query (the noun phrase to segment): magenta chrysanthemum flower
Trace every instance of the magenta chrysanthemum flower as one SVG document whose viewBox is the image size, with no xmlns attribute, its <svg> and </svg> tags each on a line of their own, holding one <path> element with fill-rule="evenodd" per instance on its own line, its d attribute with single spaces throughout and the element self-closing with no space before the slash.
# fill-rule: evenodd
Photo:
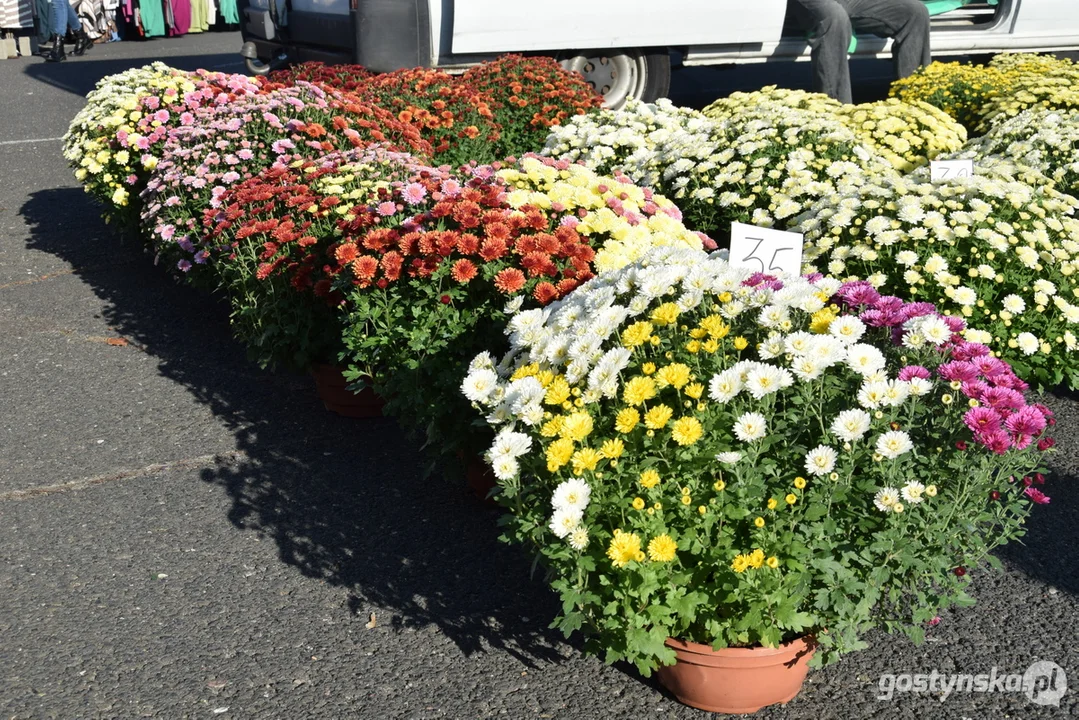
<svg viewBox="0 0 1079 720">
<path fill-rule="evenodd" d="M 941 365 L 937 368 L 937 372 L 940 377 L 949 381 L 969 382 L 978 379 L 979 375 L 977 367 L 970 362 L 958 361 L 951 361 Z"/>
<path fill-rule="evenodd" d="M 975 380 L 962 383 L 961 391 L 968 397 L 980 401 L 985 392 L 989 389 L 990 385 L 980 380 Z"/>
<path fill-rule="evenodd" d="M 178 269 L 184 272 L 188 272 L 192 266 L 191 262 L 185 259 L 178 261 L 177 265 Z"/>
<path fill-rule="evenodd" d="M 990 349 L 986 346 L 982 344 L 964 341 L 956 343 L 952 350 L 952 358 L 956 360 L 967 361 L 973 360 L 974 358 L 986 356 L 990 354 Z"/>
<path fill-rule="evenodd" d="M 975 433 L 975 440 L 996 454 L 1005 454 L 1012 445 L 1010 437 L 1002 431 L 985 434 Z"/>
<path fill-rule="evenodd" d="M 1024 492 L 1027 497 L 1031 499 L 1035 503 L 1045 505 L 1050 503 L 1050 497 L 1045 495 L 1044 493 L 1037 489 L 1029 486 Z"/>
<path fill-rule="evenodd" d="M 1025 405 L 1025 400 L 1021 392 L 1009 388 L 999 387 L 991 387 L 982 396 L 981 402 L 995 409 L 1000 410 L 1010 409 L 1012 410 L 1020 408 Z"/>
<path fill-rule="evenodd" d="M 927 380 L 931 378 L 929 370 L 922 366 L 914 365 L 902 367 L 897 374 L 897 378 L 901 381 L 908 382 L 912 379 L 917 378 Z"/>
<path fill-rule="evenodd" d="M 1005 420 L 1005 427 L 1014 434 L 1035 436 L 1043 432 L 1047 424 L 1043 414 L 1035 408 L 1030 406 L 1020 408 Z"/>
<path fill-rule="evenodd" d="M 964 415 L 963 420 L 967 427 L 976 433 L 988 434 L 997 433 L 1000 429 L 1003 418 L 995 410 L 985 407 L 975 407 L 967 411 Z"/>
</svg>

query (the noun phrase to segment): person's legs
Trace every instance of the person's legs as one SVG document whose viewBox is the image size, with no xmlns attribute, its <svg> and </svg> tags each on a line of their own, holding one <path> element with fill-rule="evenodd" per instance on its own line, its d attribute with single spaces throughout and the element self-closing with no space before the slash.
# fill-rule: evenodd
<svg viewBox="0 0 1079 720">
<path fill-rule="evenodd" d="M 901 78 L 909 75 L 922 66 L 931 63 L 929 36 L 930 18 L 925 5 L 917 0 L 843 0 L 847 8 L 853 27 L 860 31 L 894 39 L 893 60 L 897 76 Z"/>
<path fill-rule="evenodd" d="M 51 26 L 54 34 L 52 50 L 44 58 L 49 62 L 58 62 L 66 59 L 63 42 L 68 26 L 70 6 L 66 0 L 51 0 L 50 12 L 51 16 Z"/>
<path fill-rule="evenodd" d="M 852 25 L 846 11 L 837 0 L 791 0 L 789 5 L 797 22 L 811 34 L 810 40 L 813 80 L 813 89 L 845 103 L 851 103 L 851 91 L 848 61 L 848 52 L 852 31 Z"/>
</svg>

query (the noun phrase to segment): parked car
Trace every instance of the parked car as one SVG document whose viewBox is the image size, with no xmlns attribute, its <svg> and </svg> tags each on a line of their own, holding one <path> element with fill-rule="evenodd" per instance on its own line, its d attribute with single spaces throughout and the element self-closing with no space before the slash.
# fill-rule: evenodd
<svg viewBox="0 0 1079 720">
<path fill-rule="evenodd" d="M 241 52 L 251 73 L 263 73 L 288 63 L 318 60 L 330 63 L 358 63 L 378 72 L 419 65 L 457 71 L 508 52 L 549 54 L 583 75 L 616 108 L 631 96 L 649 100 L 664 96 L 669 88 L 672 51 L 688 66 L 809 60 L 806 33 L 789 21 L 786 0 L 755 0 L 751 2 L 704 0 L 546 0 L 537 3 L 526 0 L 239 0 L 243 45 Z M 1079 49 L 1079 3 L 1074 0 L 925 0 L 933 15 L 931 41 L 933 56 L 983 54 L 1010 51 L 1058 51 Z M 853 57 L 890 57 L 891 39 L 859 35 L 852 44 Z"/>
</svg>

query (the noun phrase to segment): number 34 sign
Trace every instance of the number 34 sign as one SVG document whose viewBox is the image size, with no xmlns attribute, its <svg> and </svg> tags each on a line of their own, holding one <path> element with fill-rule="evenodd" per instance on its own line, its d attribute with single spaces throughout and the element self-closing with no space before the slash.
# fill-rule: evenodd
<svg viewBox="0 0 1079 720">
<path fill-rule="evenodd" d="M 796 276 L 800 274 L 804 239 L 803 234 L 758 227 L 736 222 L 731 224 L 731 238 L 729 262 L 732 266 L 745 267 L 767 274 L 786 273 Z"/>
</svg>

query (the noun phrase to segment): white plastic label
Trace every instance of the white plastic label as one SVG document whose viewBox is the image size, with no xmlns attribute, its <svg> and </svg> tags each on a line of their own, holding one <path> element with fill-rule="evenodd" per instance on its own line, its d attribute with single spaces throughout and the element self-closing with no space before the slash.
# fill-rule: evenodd
<svg viewBox="0 0 1079 720">
<path fill-rule="evenodd" d="M 803 234 L 760 227 L 734 222 L 731 227 L 730 264 L 768 274 L 783 272 L 800 276 L 804 241 Z"/>
<path fill-rule="evenodd" d="M 958 159 L 956 160 L 933 160 L 930 165 L 931 177 L 931 181 L 968 177 L 973 176 L 973 159 Z"/>
</svg>

